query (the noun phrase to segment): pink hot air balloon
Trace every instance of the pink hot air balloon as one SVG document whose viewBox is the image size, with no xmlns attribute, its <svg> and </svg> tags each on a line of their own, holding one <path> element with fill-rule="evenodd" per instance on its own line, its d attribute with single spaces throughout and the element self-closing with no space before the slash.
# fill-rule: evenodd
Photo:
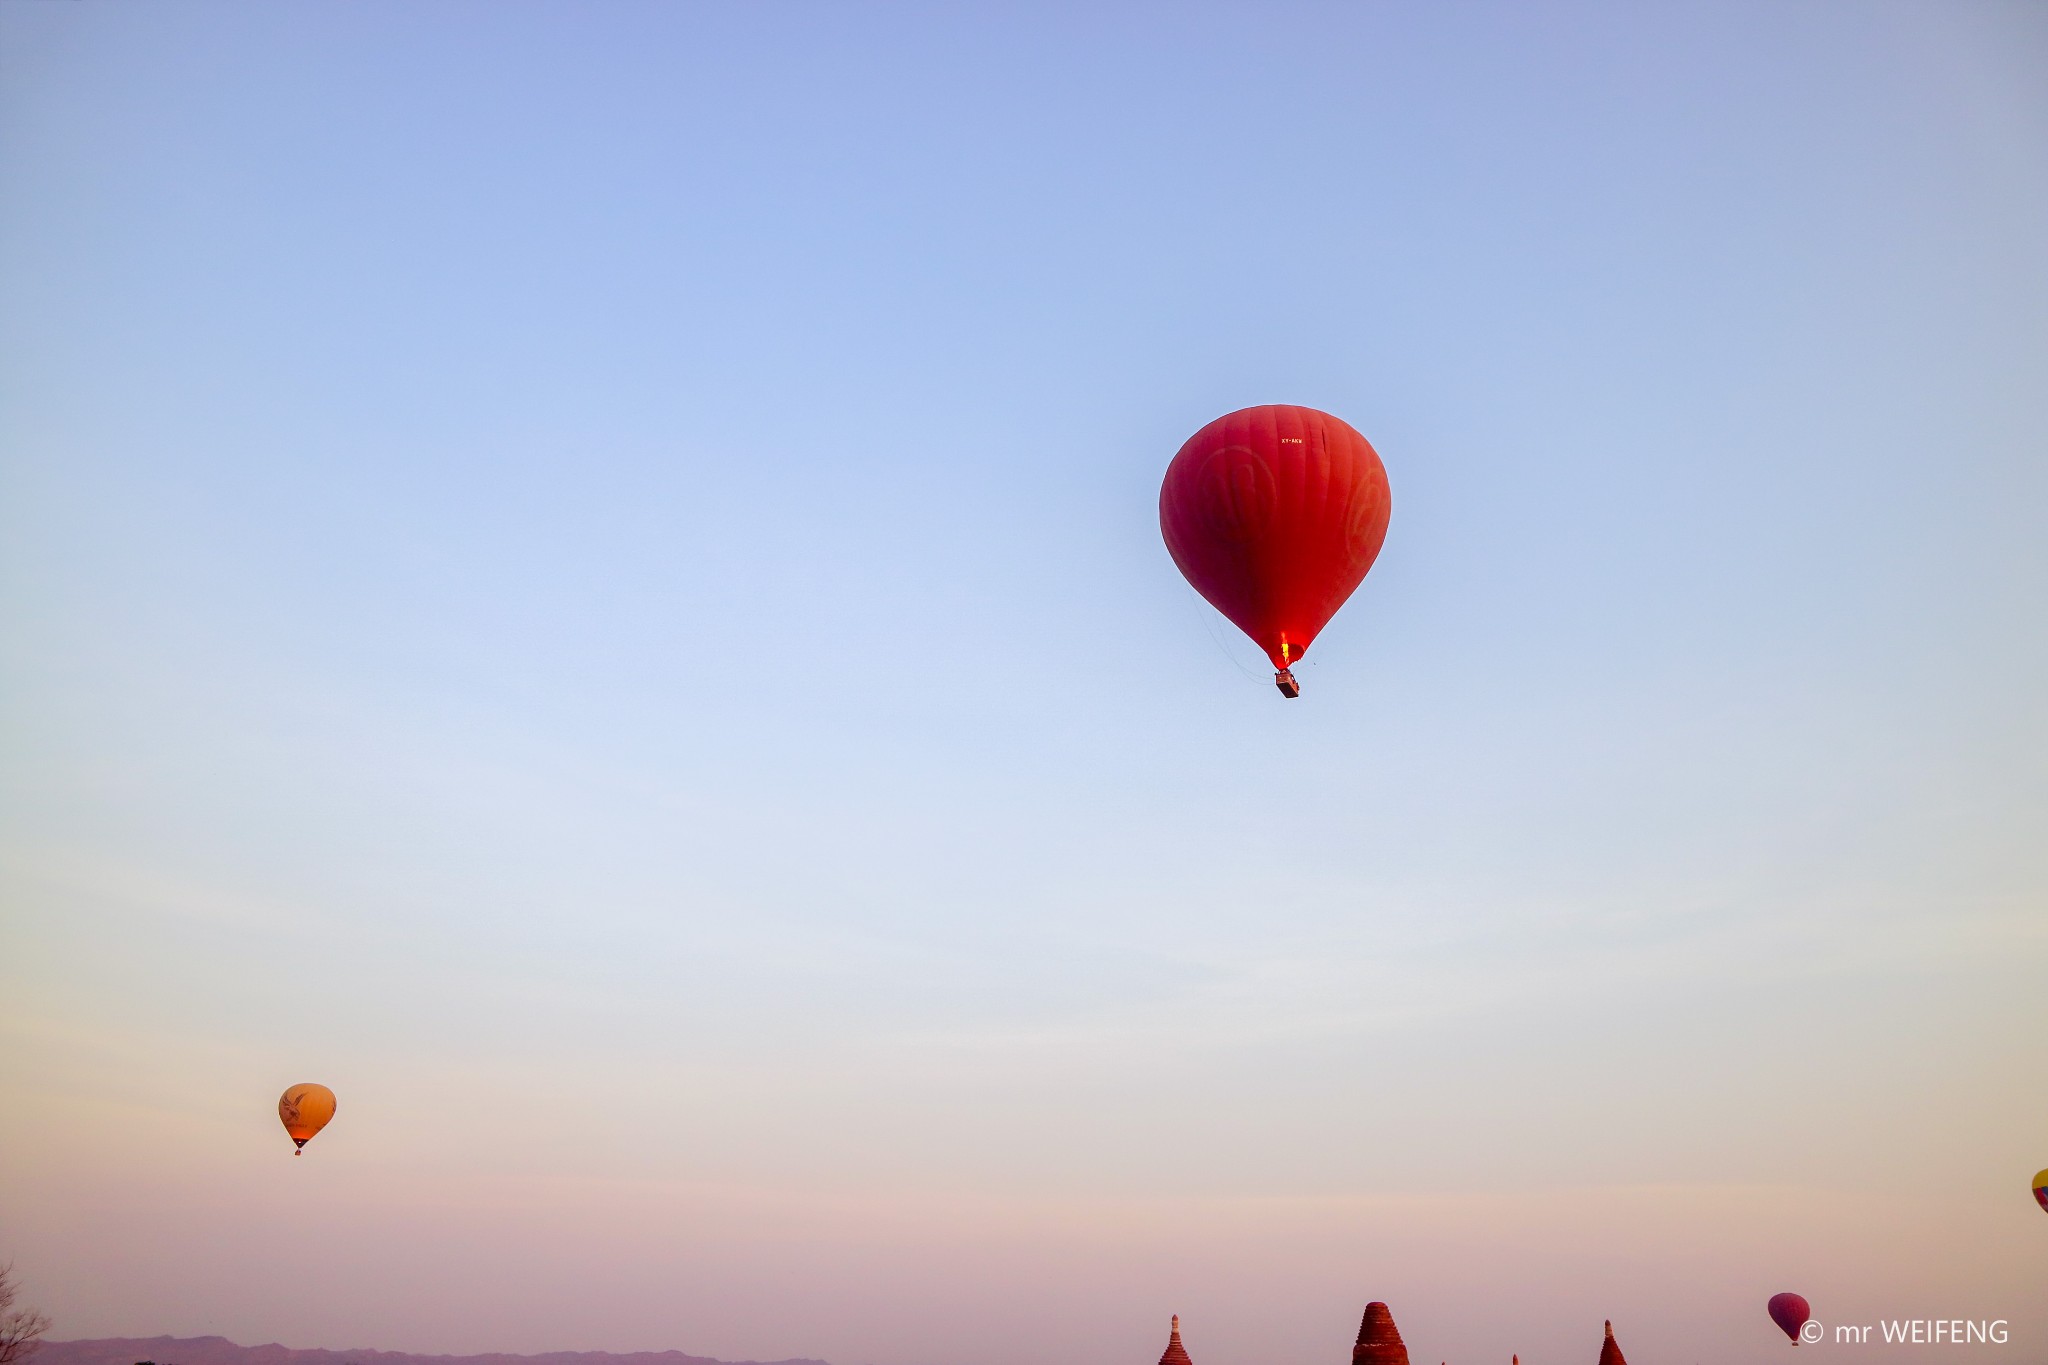
<svg viewBox="0 0 2048 1365">
<path fill-rule="evenodd" d="M 1807 1300 L 1795 1293 L 1786 1292 L 1774 1295 L 1768 1302 L 1767 1309 L 1772 1320 L 1796 1345 L 1800 1340 L 1801 1329 L 1811 1317 L 1810 1306 Z"/>
</svg>

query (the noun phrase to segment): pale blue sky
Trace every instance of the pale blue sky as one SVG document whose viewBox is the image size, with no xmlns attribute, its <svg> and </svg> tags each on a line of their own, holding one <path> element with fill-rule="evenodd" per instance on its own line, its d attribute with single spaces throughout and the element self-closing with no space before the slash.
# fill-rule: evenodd
<svg viewBox="0 0 2048 1365">
<path fill-rule="evenodd" d="M 1994 1314 L 2047 1337 L 2048 1227 L 2023 1187 L 2048 1158 L 2048 425 L 2048 18 L 2038 6 L 949 7 L 14 4 L 0 8 L 0 1240 L 64 1336 L 215 1331 L 246 1341 L 447 1350 L 653 1347 L 889 1365 L 1149 1361 L 1179 1310 L 1199 1365 L 1341 1352 L 1366 1297 L 1386 1297 L 1430 1358 L 1569 1355 L 1608 1316 L 1646 1358 L 1744 1359 L 1770 1345 L 1763 1298 L 1796 1287 L 1823 1315 Z M 1249 644 L 1191 595 L 1157 541 L 1156 483 L 1180 441 L 1215 415 L 1260 401 L 1327 408 L 1376 443 L 1395 491 L 1387 550 L 1282 702 Z M 274 1095 L 300 1079 L 332 1084 L 342 1110 L 303 1162 L 282 1161 Z M 280 1260 L 281 1224 L 322 1239 Z"/>
</svg>

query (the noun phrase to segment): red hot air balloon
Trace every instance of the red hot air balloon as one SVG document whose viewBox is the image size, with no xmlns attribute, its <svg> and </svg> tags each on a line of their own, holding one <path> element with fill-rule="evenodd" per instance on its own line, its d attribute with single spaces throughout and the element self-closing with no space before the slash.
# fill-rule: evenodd
<svg viewBox="0 0 2048 1365">
<path fill-rule="evenodd" d="M 1809 1302 L 1796 1293 L 1785 1292 L 1774 1295 L 1768 1302 L 1767 1310 L 1772 1320 L 1796 1345 L 1800 1340 L 1801 1330 L 1811 1316 Z"/>
<path fill-rule="evenodd" d="M 1170 555 L 1195 589 L 1266 651 L 1277 670 L 1276 682 L 1285 697 L 1299 694 L 1290 668 L 1363 579 L 1378 555 L 1386 533 L 1391 503 L 1385 468 L 1368 441 L 1344 421 L 1312 408 L 1271 404 L 1233 412 L 1206 425 L 1184 444 L 1168 468 L 1160 493 L 1161 530 Z"/>
</svg>

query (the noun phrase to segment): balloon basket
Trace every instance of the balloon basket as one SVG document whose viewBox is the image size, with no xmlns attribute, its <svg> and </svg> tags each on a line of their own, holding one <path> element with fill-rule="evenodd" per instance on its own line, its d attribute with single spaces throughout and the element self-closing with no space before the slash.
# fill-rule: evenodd
<svg viewBox="0 0 2048 1365">
<path fill-rule="evenodd" d="M 1290 669 L 1283 668 L 1277 671 L 1275 677 L 1276 685 L 1283 696 L 1291 699 L 1298 698 L 1300 691 L 1299 686 Z"/>
</svg>

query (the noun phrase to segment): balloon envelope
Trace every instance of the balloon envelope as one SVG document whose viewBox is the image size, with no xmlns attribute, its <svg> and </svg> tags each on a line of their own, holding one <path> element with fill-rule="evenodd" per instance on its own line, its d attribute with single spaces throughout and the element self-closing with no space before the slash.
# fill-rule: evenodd
<svg viewBox="0 0 2048 1365">
<path fill-rule="evenodd" d="M 2032 1188 L 2034 1196 L 2044 1211 L 2048 1211 L 2048 1169 L 2044 1169 L 2034 1176 L 2032 1182 Z"/>
<path fill-rule="evenodd" d="M 1160 494 L 1161 531 L 1170 554 L 1190 584 L 1266 652 L 1277 669 L 1288 670 L 1362 581 L 1382 548 L 1390 513 L 1390 492 L 1383 464 L 1365 437 L 1336 417 L 1304 406 L 1269 405 L 1236 411 L 1207 424 L 1184 444 L 1166 471 Z"/>
<path fill-rule="evenodd" d="M 331 1120 L 336 1110 L 336 1099 L 332 1091 L 320 1084 L 301 1083 L 288 1088 L 279 1099 L 278 1110 L 280 1119 L 299 1150 Z"/>
<path fill-rule="evenodd" d="M 1772 1320 L 1796 1343 L 1800 1337 L 1800 1330 L 1811 1317 L 1809 1302 L 1797 1294 L 1787 1292 L 1774 1295 L 1768 1302 L 1768 1313 Z"/>
</svg>

